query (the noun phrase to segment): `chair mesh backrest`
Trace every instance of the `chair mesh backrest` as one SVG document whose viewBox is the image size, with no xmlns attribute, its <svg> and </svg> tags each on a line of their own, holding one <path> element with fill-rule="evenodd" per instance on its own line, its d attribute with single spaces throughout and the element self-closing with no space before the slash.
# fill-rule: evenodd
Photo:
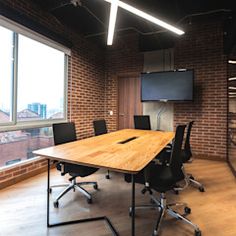
<svg viewBox="0 0 236 236">
<path fill-rule="evenodd" d="M 137 129 L 147 130 L 151 130 L 150 120 L 150 116 L 148 115 L 134 115 L 134 128 Z"/>
<path fill-rule="evenodd" d="M 189 160 L 192 156 L 191 148 L 190 143 L 190 139 L 191 131 L 194 121 L 190 121 L 192 122 L 189 122 L 186 136 L 184 148 L 185 153 L 188 157 Z"/>
<path fill-rule="evenodd" d="M 102 120 L 97 120 L 93 121 L 94 132 L 95 136 L 96 136 L 100 135 L 105 134 L 107 133 L 107 129 L 106 122 L 103 118 Z"/>
<path fill-rule="evenodd" d="M 69 122 L 67 123 L 63 123 L 53 124 L 52 126 L 53 130 L 54 144 L 57 145 L 69 142 L 76 141 L 76 133 L 75 124 L 73 122 Z"/>
<path fill-rule="evenodd" d="M 172 151 L 170 163 L 171 169 L 174 175 L 174 176 L 178 176 L 181 171 L 182 165 L 181 151 L 184 135 L 184 133 L 186 125 L 180 125 L 178 126 L 177 126 L 174 140 L 174 144 L 172 148 Z"/>
</svg>

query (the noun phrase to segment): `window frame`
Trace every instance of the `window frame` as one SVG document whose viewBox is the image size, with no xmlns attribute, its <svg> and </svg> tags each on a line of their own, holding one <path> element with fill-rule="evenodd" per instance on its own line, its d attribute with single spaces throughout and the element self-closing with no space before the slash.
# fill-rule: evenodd
<svg viewBox="0 0 236 236">
<path fill-rule="evenodd" d="M 4 17 L 0 17 L 0 26 L 1 26 L 13 32 L 13 41 L 14 45 L 13 50 L 13 61 L 12 70 L 13 68 L 12 77 L 12 100 L 10 116 L 12 121 L 0 123 L 0 132 L 17 130 L 30 128 L 34 128 L 49 127 L 54 123 L 67 122 L 68 112 L 68 65 L 69 57 L 71 54 L 71 50 L 45 37 L 14 22 Z M 63 96 L 64 100 L 63 105 L 63 111 L 64 117 L 59 119 L 46 119 L 30 121 L 17 121 L 17 89 L 18 77 L 17 73 L 18 69 L 18 36 L 19 34 L 23 35 L 33 40 L 37 41 L 41 43 L 64 53 L 64 92 Z"/>
</svg>

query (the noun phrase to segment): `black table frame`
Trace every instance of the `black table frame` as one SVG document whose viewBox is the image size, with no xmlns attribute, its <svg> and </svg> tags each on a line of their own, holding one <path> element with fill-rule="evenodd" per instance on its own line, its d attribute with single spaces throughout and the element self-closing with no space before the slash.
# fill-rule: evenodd
<svg viewBox="0 0 236 236">
<path fill-rule="evenodd" d="M 118 232 L 116 230 L 112 224 L 108 217 L 104 216 L 94 217 L 90 218 L 86 218 L 77 220 L 70 221 L 66 221 L 55 223 L 50 223 L 50 178 L 50 159 L 47 159 L 47 227 L 49 228 L 53 227 L 66 225 L 80 223 L 95 221 L 105 220 L 105 221 L 108 225 L 111 231 L 113 236 L 119 236 Z M 132 213 L 131 218 L 132 216 L 131 225 L 131 235 L 134 236 L 135 236 L 135 185 L 134 176 L 132 173 L 132 197 L 131 201 L 132 201 L 131 205 Z"/>
</svg>

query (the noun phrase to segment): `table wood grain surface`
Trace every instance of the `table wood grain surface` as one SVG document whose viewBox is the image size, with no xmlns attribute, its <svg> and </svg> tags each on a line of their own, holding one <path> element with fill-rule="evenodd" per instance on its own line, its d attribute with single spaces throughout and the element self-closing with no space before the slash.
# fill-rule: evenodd
<svg viewBox="0 0 236 236">
<path fill-rule="evenodd" d="M 126 173 L 135 174 L 141 170 L 174 138 L 174 132 L 167 132 L 144 130 L 128 129 L 121 130 L 102 135 L 89 138 L 68 143 L 59 145 L 37 150 L 32 153 L 53 160 L 63 161 L 65 162 L 101 168 L 105 168 L 116 171 Z M 122 144 L 121 142 L 134 137 L 136 138 L 128 142 Z"/>
</svg>

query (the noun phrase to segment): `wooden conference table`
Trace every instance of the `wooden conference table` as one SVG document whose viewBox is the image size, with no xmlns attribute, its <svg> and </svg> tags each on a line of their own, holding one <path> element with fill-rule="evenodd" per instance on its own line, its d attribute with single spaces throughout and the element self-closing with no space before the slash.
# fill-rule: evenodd
<svg viewBox="0 0 236 236">
<path fill-rule="evenodd" d="M 135 185 L 134 176 L 141 170 L 170 142 L 171 142 L 174 137 L 174 132 L 165 132 L 145 130 L 127 129 L 114 132 L 81 140 L 34 151 L 34 154 L 45 157 L 48 161 L 47 202 L 47 226 L 51 227 L 76 223 L 100 220 L 105 220 L 108 224 L 114 236 L 118 234 L 108 218 L 105 216 L 82 219 L 71 221 L 55 223 L 51 224 L 49 217 L 49 199 L 50 177 L 50 160 L 64 161 L 65 162 L 100 168 L 104 168 L 118 172 L 131 174 L 132 178 L 132 202 L 131 206 L 132 208 L 131 235 L 135 236 Z"/>
</svg>

